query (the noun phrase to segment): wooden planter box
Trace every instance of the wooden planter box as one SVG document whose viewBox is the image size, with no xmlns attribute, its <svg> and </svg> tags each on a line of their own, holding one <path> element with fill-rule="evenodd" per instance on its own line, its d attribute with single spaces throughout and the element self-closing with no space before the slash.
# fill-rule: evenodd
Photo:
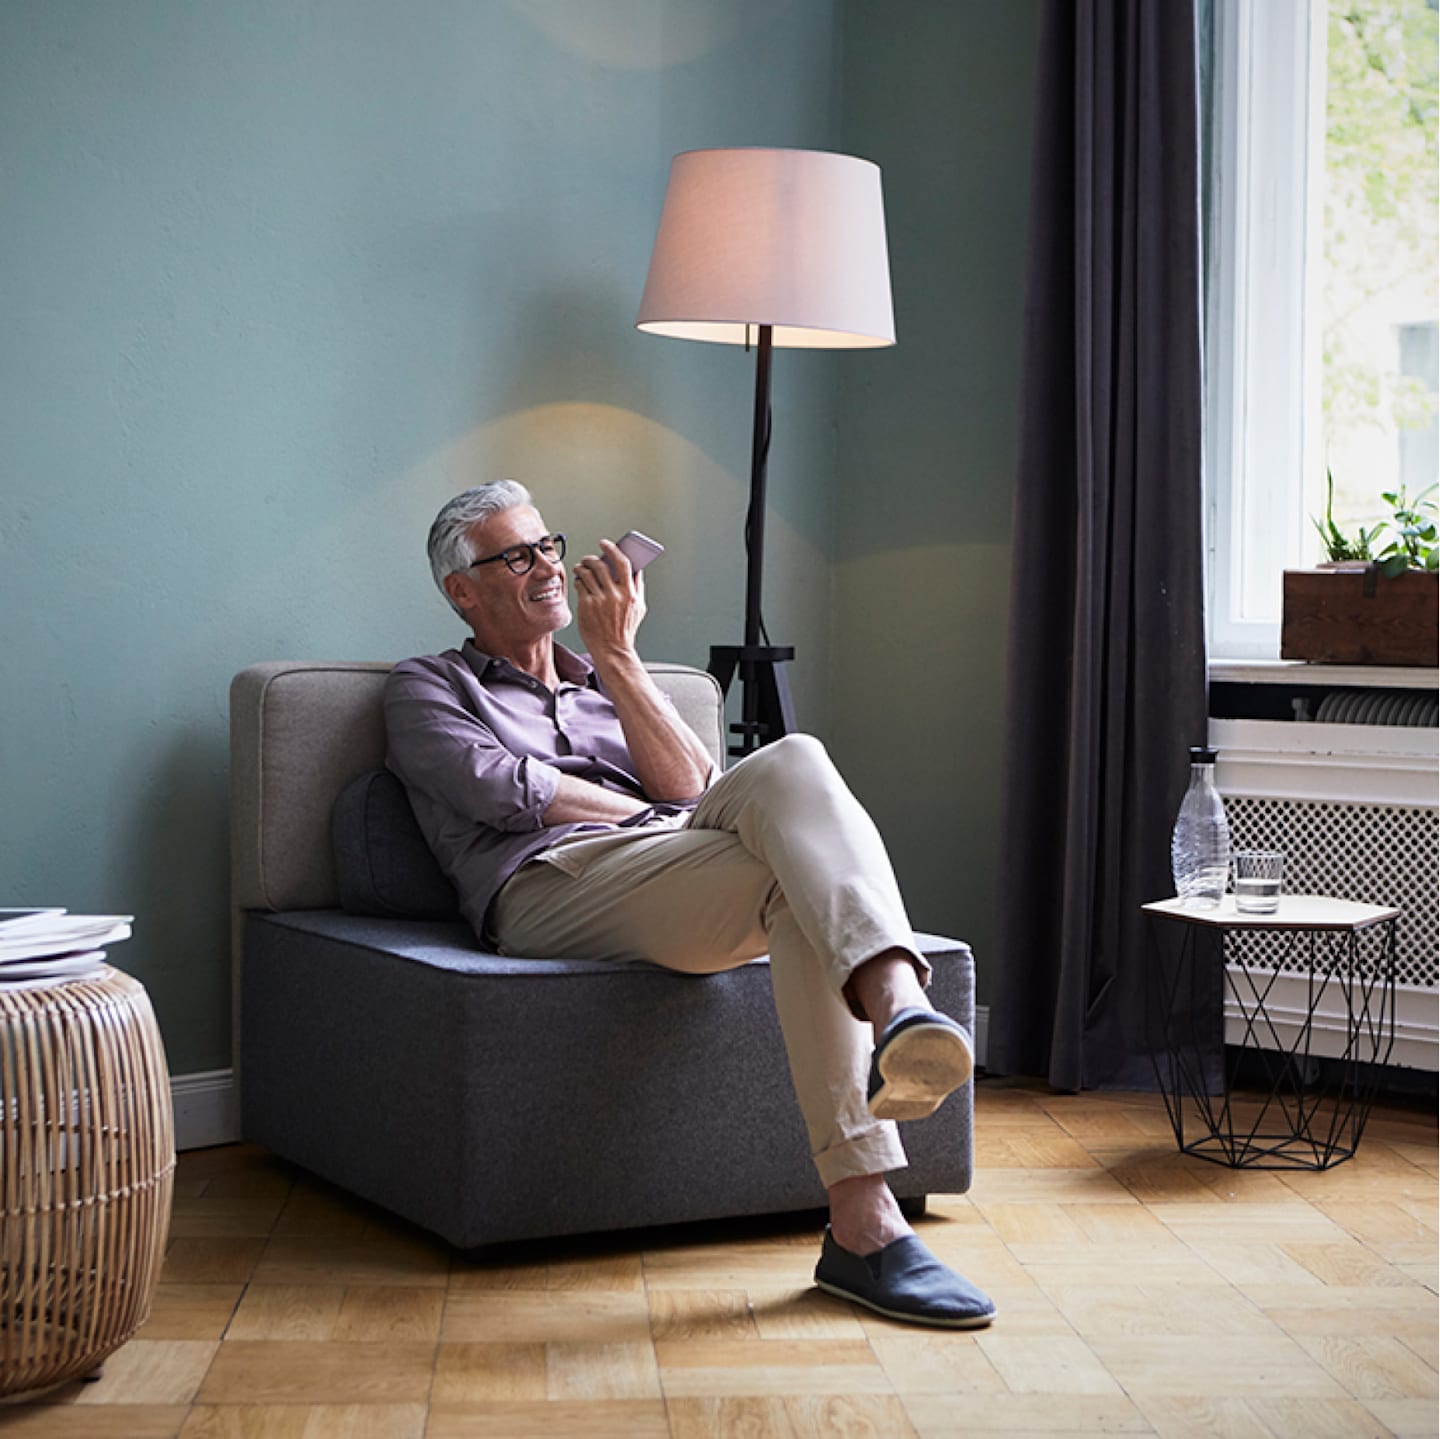
<svg viewBox="0 0 1440 1439">
<path fill-rule="evenodd" d="M 1408 571 L 1393 578 L 1383 578 L 1373 566 L 1358 569 L 1327 568 L 1284 572 L 1280 658 L 1328 663 L 1435 667 L 1440 649 L 1440 572 Z"/>
</svg>

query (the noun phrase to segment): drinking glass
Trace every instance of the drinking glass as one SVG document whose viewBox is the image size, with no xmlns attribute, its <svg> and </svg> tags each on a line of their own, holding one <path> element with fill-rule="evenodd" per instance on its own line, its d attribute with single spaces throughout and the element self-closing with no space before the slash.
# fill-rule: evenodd
<svg viewBox="0 0 1440 1439">
<path fill-rule="evenodd" d="M 1259 850 L 1239 850 L 1233 854 L 1235 904 L 1237 912 L 1245 914 L 1268 914 L 1277 912 L 1279 906 L 1285 855 L 1279 852 Z"/>
</svg>

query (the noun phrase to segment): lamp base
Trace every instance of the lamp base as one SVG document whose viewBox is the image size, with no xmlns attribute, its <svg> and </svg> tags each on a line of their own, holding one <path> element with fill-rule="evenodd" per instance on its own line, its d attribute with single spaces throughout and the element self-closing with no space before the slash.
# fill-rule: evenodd
<svg viewBox="0 0 1440 1439">
<path fill-rule="evenodd" d="M 795 650 L 790 646 L 711 646 L 709 671 L 726 695 L 738 666 L 743 693 L 742 720 L 731 724 L 729 729 L 740 738 L 727 752 L 732 756 L 746 756 L 761 746 L 795 731 L 797 727 L 787 673 L 781 666 L 794 658 Z"/>
</svg>

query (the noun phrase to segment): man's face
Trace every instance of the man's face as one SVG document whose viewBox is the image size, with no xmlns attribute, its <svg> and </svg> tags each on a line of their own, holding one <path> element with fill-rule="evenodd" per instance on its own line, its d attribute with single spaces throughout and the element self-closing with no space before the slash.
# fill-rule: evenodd
<svg viewBox="0 0 1440 1439">
<path fill-rule="evenodd" d="M 536 551 L 533 569 L 516 575 L 503 560 L 458 571 L 447 580 L 447 592 L 460 605 L 475 634 L 477 645 L 486 653 L 502 656 L 516 654 L 571 623 L 563 562 L 558 558 L 549 558 Z M 549 533 L 537 509 L 518 504 L 471 528 L 470 538 L 478 560 L 504 552 L 518 545 L 536 542 Z"/>
</svg>

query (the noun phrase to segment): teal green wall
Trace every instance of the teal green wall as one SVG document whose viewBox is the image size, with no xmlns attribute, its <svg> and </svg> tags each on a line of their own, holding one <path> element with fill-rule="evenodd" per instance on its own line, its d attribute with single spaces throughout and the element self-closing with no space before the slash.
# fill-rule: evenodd
<svg viewBox="0 0 1440 1439">
<path fill-rule="evenodd" d="M 884 170 L 898 346 L 844 371 L 833 597 L 831 735 L 835 758 L 885 834 L 916 926 L 968 938 L 976 951 L 979 998 L 985 1002 L 996 931 L 995 895 L 1001 802 L 1006 638 L 1035 51 L 1039 0 L 960 5 L 943 0 L 849 0 L 844 9 L 845 65 L 843 147 L 863 152 Z"/>
<path fill-rule="evenodd" d="M 644 337 L 631 328 L 671 154 L 698 145 L 853 146 L 885 165 L 902 348 L 879 357 L 786 353 L 777 369 L 767 600 L 771 632 L 800 647 L 796 699 L 807 724 L 833 741 L 869 798 L 884 790 L 882 757 L 862 740 L 879 702 L 858 671 L 887 651 L 875 599 L 927 595 L 924 627 L 902 629 L 899 659 L 912 664 L 921 632 L 948 646 L 934 679 L 961 692 L 992 682 L 1007 535 L 1009 435 L 990 384 L 1016 348 L 1015 257 L 1025 96 L 1000 96 L 994 113 L 967 89 L 1029 65 L 1028 2 L 1009 20 L 985 3 L 861 5 L 821 0 L 353 0 L 334 5 L 8 0 L 0 9 L 0 642 L 0 900 L 136 913 L 136 936 L 115 957 L 151 989 L 176 1073 L 227 1065 L 226 751 L 228 679 L 247 662 L 276 658 L 400 658 L 459 638 L 423 564 L 423 533 L 436 507 L 458 487 L 506 474 L 530 483 L 550 520 L 585 547 L 632 524 L 663 537 L 672 551 L 652 572 L 647 653 L 702 663 L 711 641 L 739 638 L 752 362 L 741 351 Z M 975 932 L 943 880 L 963 797 L 936 795 L 927 805 L 878 806 L 921 925 Z M 951 697 L 905 725 L 904 744 L 996 743 L 993 709 Z M 876 523 L 864 456 L 883 466 L 892 500 L 944 554 L 938 567 L 908 562 L 914 529 Z M 959 69 L 926 96 L 909 82 L 929 31 L 943 35 Z M 946 181 L 934 195 L 909 158 L 908 136 L 945 154 Z M 949 340 L 923 340 L 930 307 L 956 309 Z M 993 767 L 994 753 L 943 768 L 945 785 Z M 925 217 L 938 209 L 958 243 L 946 250 Z M 971 211 L 960 190 L 994 185 Z M 920 278 L 951 267 L 938 296 Z"/>
</svg>

